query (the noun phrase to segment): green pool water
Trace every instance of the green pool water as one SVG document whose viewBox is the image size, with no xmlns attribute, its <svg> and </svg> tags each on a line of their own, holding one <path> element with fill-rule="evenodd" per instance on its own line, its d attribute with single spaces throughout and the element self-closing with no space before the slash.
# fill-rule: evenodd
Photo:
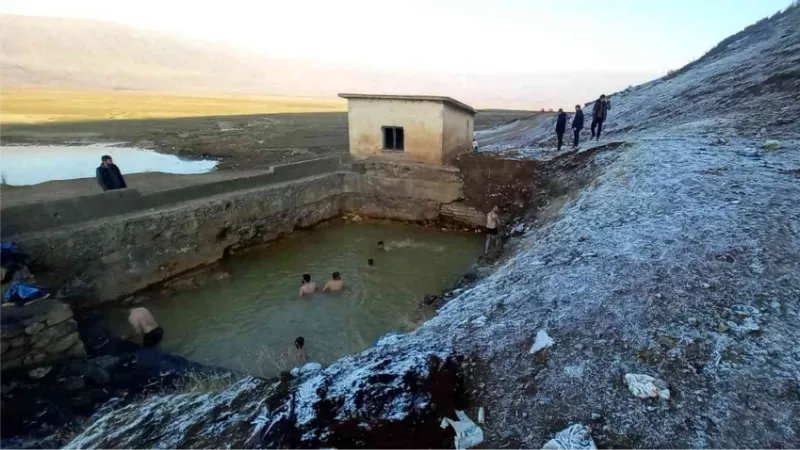
<svg viewBox="0 0 800 450">
<path fill-rule="evenodd" d="M 230 277 L 193 290 L 180 292 L 167 299 L 153 300 L 145 303 L 166 331 L 161 348 L 195 361 L 245 371 L 262 376 L 268 376 L 292 367 L 294 362 L 288 354 L 296 337 L 304 336 L 310 360 L 328 363 L 371 346 L 380 336 L 393 331 L 405 332 L 413 329 L 431 313 L 420 310 L 419 305 L 425 294 L 438 294 L 452 286 L 482 251 L 482 238 L 473 234 L 449 232 L 403 224 L 348 224 L 338 221 L 311 230 L 299 231 L 271 245 L 231 257 L 221 264 Z M 318 293 L 310 297 L 298 297 L 301 275 L 308 272 L 321 289 L 333 271 L 340 271 L 345 282 L 345 290 L 338 293 Z M 382 240 L 388 249 L 380 250 L 376 243 Z M 367 262 L 371 257 L 376 262 L 370 267 Z"/>
</svg>

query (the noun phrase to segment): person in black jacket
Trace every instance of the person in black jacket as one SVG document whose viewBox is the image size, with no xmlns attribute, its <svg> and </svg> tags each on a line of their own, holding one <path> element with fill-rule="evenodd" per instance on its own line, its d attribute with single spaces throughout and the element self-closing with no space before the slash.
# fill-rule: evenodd
<svg viewBox="0 0 800 450">
<path fill-rule="evenodd" d="M 112 157 L 105 155 L 101 157 L 102 164 L 96 169 L 96 178 L 98 183 L 104 191 L 119 189 L 127 187 L 124 179 L 118 167 L 113 162 Z"/>
<path fill-rule="evenodd" d="M 599 140 L 602 129 L 603 123 L 607 117 L 608 112 L 611 108 L 610 102 L 605 95 L 601 95 L 599 99 L 595 103 L 593 109 L 593 118 L 591 126 L 592 136 Z M 597 132 L 595 134 L 595 128 L 597 128 Z"/>
<path fill-rule="evenodd" d="M 573 149 L 577 147 L 579 143 L 579 138 L 580 132 L 584 125 L 584 115 L 580 105 L 575 105 L 576 112 L 572 122 L 572 128 L 574 131 Z"/>
<path fill-rule="evenodd" d="M 563 111 L 562 109 L 559 109 L 556 124 L 556 132 L 558 140 L 558 150 L 560 151 L 562 145 L 563 139 L 563 135 L 565 131 L 567 119 L 567 115 Z"/>
</svg>

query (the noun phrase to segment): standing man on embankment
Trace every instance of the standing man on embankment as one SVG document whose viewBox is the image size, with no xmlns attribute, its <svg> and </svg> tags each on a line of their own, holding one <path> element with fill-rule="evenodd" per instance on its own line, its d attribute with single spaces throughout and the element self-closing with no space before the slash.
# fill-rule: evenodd
<svg viewBox="0 0 800 450">
<path fill-rule="evenodd" d="M 567 119 L 567 115 L 563 111 L 563 109 L 559 109 L 556 123 L 557 145 L 557 150 L 560 151 L 563 141 L 563 136 L 565 132 Z"/>
<path fill-rule="evenodd" d="M 593 109 L 593 120 L 591 125 L 592 139 L 596 136 L 596 140 L 599 140 L 602 130 L 603 123 L 607 116 L 608 112 L 611 108 L 610 102 L 603 93 L 595 103 Z M 597 131 L 595 134 L 595 129 L 597 126 Z"/>
<path fill-rule="evenodd" d="M 584 125 L 584 115 L 580 105 L 575 105 L 576 112 L 572 122 L 572 126 L 571 126 L 574 131 L 573 148 L 578 148 L 579 142 L 580 132 Z"/>
<path fill-rule="evenodd" d="M 118 166 L 113 163 L 113 159 L 108 155 L 103 155 L 101 158 L 101 165 L 96 170 L 96 178 L 98 183 L 104 191 L 126 188 L 127 186 Z"/>
</svg>

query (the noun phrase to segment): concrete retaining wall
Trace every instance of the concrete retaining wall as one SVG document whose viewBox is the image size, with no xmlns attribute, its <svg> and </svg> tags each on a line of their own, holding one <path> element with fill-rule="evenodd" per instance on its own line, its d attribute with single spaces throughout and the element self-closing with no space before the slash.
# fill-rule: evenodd
<svg viewBox="0 0 800 450">
<path fill-rule="evenodd" d="M 226 193 L 248 189 L 336 171 L 340 168 L 340 157 L 331 157 L 272 167 L 268 173 L 210 183 L 199 184 L 173 189 L 144 194 L 135 189 L 125 189 L 40 203 L 18 205 L 2 209 L 2 236 L 8 236 L 56 228 L 103 218 L 123 215 Z"/>
<path fill-rule="evenodd" d="M 118 299 L 196 268 L 218 261 L 230 250 L 268 242 L 299 227 L 305 227 L 352 212 L 372 217 L 416 221 L 431 221 L 441 217 L 443 206 L 460 200 L 462 188 L 453 169 L 412 168 L 408 170 L 392 166 L 385 174 L 401 174 L 400 178 L 380 176 L 381 171 L 373 168 L 362 173 L 340 171 L 283 183 L 259 184 L 247 190 L 253 179 L 237 179 L 226 185 L 226 190 L 236 183 L 237 191 L 218 193 L 219 186 L 211 185 L 186 189 L 174 194 L 158 193 L 172 200 L 185 200 L 153 210 L 145 209 L 100 220 L 89 220 L 69 225 L 11 236 L 39 267 L 36 275 L 38 284 L 57 290 L 77 308 L 89 307 L 105 301 Z M 330 161 L 319 160 L 310 164 L 276 167 L 271 180 L 292 179 L 313 171 L 326 172 L 332 167 Z M 457 214 L 450 208 L 451 219 L 473 223 L 477 220 L 467 214 Z"/>
</svg>

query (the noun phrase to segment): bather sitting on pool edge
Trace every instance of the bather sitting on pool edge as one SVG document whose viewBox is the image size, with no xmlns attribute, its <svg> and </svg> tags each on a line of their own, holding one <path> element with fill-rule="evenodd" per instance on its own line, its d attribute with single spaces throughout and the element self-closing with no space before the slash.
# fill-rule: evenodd
<svg viewBox="0 0 800 450">
<path fill-rule="evenodd" d="M 332 273 L 332 279 L 326 283 L 322 290 L 322 292 L 330 291 L 333 292 L 341 291 L 343 288 L 343 281 L 341 278 L 340 272 L 336 271 Z"/>
</svg>

